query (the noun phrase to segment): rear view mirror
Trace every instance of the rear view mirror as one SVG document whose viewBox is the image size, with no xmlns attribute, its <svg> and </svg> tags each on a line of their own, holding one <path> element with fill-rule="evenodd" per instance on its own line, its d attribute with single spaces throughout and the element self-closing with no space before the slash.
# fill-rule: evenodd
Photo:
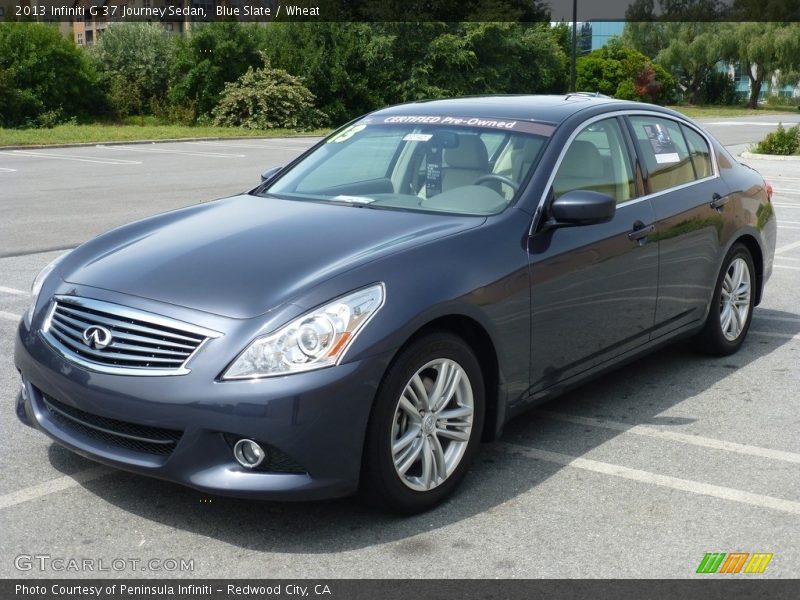
<svg viewBox="0 0 800 600">
<path fill-rule="evenodd" d="M 452 131 L 441 129 L 433 131 L 433 136 L 429 143 L 433 146 L 446 149 L 451 149 L 457 147 L 459 144 L 459 138 L 458 134 Z"/>
<path fill-rule="evenodd" d="M 281 171 L 282 167 L 278 166 L 273 166 L 262 172 L 261 177 L 261 182 L 264 183 L 268 181 L 273 178 Z"/>
<path fill-rule="evenodd" d="M 574 190 L 564 194 L 553 201 L 550 206 L 550 220 L 547 224 L 551 227 L 588 225 L 603 223 L 611 220 L 615 214 L 616 202 L 614 198 L 604 194 L 588 190 Z"/>
</svg>

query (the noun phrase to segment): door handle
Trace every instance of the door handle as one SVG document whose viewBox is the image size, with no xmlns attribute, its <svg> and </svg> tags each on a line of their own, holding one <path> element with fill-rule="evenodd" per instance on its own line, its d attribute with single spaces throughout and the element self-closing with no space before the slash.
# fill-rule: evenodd
<svg viewBox="0 0 800 600">
<path fill-rule="evenodd" d="M 628 238 L 632 241 L 638 241 L 643 244 L 646 240 L 644 239 L 655 230 L 655 224 L 645 225 L 641 221 L 637 221 L 634 225 L 633 230 L 628 233 Z"/>
<path fill-rule="evenodd" d="M 711 208 L 715 209 L 720 211 L 725 204 L 730 200 L 730 194 L 721 197 L 718 193 L 713 193 L 712 200 L 710 204 Z"/>
</svg>

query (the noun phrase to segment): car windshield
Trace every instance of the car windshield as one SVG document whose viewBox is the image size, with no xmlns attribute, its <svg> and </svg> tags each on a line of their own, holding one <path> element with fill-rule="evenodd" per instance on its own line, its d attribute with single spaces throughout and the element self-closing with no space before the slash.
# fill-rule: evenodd
<svg viewBox="0 0 800 600">
<path fill-rule="evenodd" d="M 537 164 L 546 141 L 553 129 L 551 125 L 510 119 L 483 119 L 463 117 L 419 116 L 373 117 L 365 118 L 338 131 L 298 164 L 258 190 L 258 194 L 290 199 L 326 202 L 373 208 L 384 208 L 469 215 L 488 215 L 500 212 L 513 202 L 526 176 Z"/>
</svg>

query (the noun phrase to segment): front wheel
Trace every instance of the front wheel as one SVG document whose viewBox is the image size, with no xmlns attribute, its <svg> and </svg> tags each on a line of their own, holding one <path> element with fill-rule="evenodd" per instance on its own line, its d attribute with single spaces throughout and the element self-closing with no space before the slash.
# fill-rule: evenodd
<svg viewBox="0 0 800 600">
<path fill-rule="evenodd" d="M 443 501 L 455 488 L 463 477 L 479 442 L 483 423 L 485 400 L 484 383 L 480 366 L 473 352 L 463 340 L 451 334 L 442 332 L 431 334 L 417 340 L 400 353 L 388 371 L 378 393 L 370 421 L 365 450 L 364 484 L 368 497 L 372 502 L 402 513 L 411 514 L 428 510 Z"/>
<path fill-rule="evenodd" d="M 755 286 L 756 282 L 754 264 L 749 250 L 743 244 L 737 244 L 731 248 L 720 272 L 706 323 L 703 329 L 696 339 L 697 346 L 701 350 L 712 355 L 723 356 L 732 354 L 740 348 L 746 336 L 751 322 L 755 299 Z"/>
</svg>

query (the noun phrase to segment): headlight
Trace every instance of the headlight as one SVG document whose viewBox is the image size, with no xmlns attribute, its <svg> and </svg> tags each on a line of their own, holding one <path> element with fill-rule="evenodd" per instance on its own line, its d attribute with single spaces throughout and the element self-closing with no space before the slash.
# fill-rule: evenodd
<svg viewBox="0 0 800 600">
<path fill-rule="evenodd" d="M 243 379 L 276 376 L 312 370 L 335 365 L 343 355 L 354 338 L 384 303 L 384 284 L 376 284 L 339 298 L 302 316 L 269 335 L 257 338 L 238 356 L 224 374 L 222 379 Z"/>
<path fill-rule="evenodd" d="M 35 278 L 32 284 L 31 289 L 32 300 L 29 308 L 25 315 L 25 322 L 28 327 L 31 325 L 32 318 L 38 301 L 38 297 L 45 281 L 56 267 L 69 253 L 69 251 L 58 257 L 42 269 Z"/>
</svg>

